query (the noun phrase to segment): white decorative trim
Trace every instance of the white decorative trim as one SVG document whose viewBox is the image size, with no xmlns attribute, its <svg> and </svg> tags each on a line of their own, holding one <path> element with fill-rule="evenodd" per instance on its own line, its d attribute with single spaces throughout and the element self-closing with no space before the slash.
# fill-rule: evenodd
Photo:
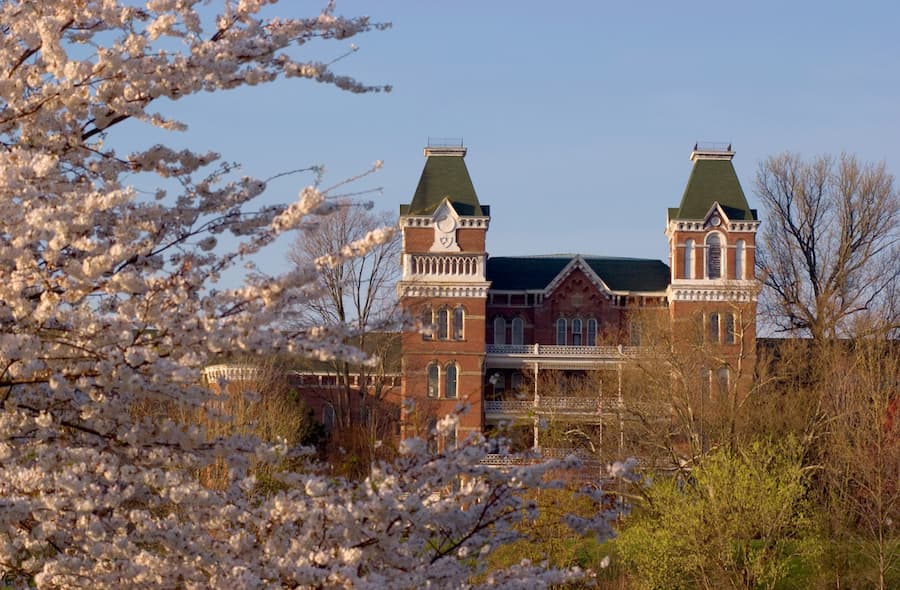
<svg viewBox="0 0 900 590">
<path fill-rule="evenodd" d="M 231 381 L 251 381 L 257 379 L 262 373 L 261 368 L 244 365 L 218 364 L 205 367 L 202 373 L 209 383 L 214 383 L 220 380 Z"/>
<path fill-rule="evenodd" d="M 402 257 L 402 280 L 408 282 L 443 283 L 484 283 L 486 254 L 449 253 L 445 254 L 421 253 L 404 253 Z"/>
<path fill-rule="evenodd" d="M 401 227 L 431 227 L 435 224 L 432 216 L 401 216 L 400 221 Z M 490 217 L 459 217 L 459 227 L 468 229 L 472 228 L 479 229 L 489 229 Z"/>
<path fill-rule="evenodd" d="M 758 285 L 757 281 L 736 281 L 732 280 L 704 281 L 702 285 L 695 281 L 687 281 L 681 280 L 670 285 L 668 291 L 669 302 L 677 301 L 721 302 L 725 301 L 740 302 L 753 302 L 757 301 Z"/>
<path fill-rule="evenodd" d="M 459 216 L 446 196 L 441 203 L 436 209 L 433 215 L 434 241 L 430 249 L 431 252 L 460 252 L 460 247 L 457 241 L 457 230 L 459 226 Z"/>
<path fill-rule="evenodd" d="M 607 295 L 607 299 L 614 293 L 586 262 L 581 255 L 576 255 L 558 274 L 547 286 L 544 290 L 545 297 L 551 294 L 577 267 L 581 270 L 598 290 Z"/>
<path fill-rule="evenodd" d="M 702 232 L 706 229 L 705 220 L 669 220 L 666 230 L 666 236 L 672 238 L 675 231 L 686 232 Z M 729 227 L 728 232 L 741 232 L 756 233 L 761 222 L 757 220 L 742 220 L 740 221 L 728 221 L 722 225 Z"/>
<path fill-rule="evenodd" d="M 483 283 L 479 285 L 443 285 L 400 282 L 397 287 L 397 292 L 400 297 L 424 297 L 435 298 L 439 297 L 454 298 L 486 298 L 490 283 Z"/>
</svg>

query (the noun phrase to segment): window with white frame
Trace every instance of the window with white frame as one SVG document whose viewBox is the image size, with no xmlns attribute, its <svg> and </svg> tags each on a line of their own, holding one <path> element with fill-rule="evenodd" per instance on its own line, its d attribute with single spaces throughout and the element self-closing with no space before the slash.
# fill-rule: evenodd
<svg viewBox="0 0 900 590">
<path fill-rule="evenodd" d="M 335 409 L 331 403 L 325 403 L 322 410 L 323 417 L 322 418 L 322 423 L 326 431 L 330 432 L 333 429 L 336 422 L 336 414 Z"/>
<path fill-rule="evenodd" d="M 575 346 L 582 346 L 582 320 L 577 318 L 572 320 L 572 344 Z"/>
<path fill-rule="evenodd" d="M 523 388 L 524 382 L 524 378 L 521 372 L 516 372 L 511 375 L 511 388 L 514 392 L 518 392 Z"/>
<path fill-rule="evenodd" d="M 728 367 L 721 367 L 716 370 L 715 375 L 717 393 L 721 396 L 727 395 L 729 391 L 730 381 L 730 372 Z"/>
<path fill-rule="evenodd" d="M 722 275 L 722 246 L 721 239 L 717 233 L 711 233 L 706 240 L 706 274 L 708 279 L 719 279 Z"/>
<path fill-rule="evenodd" d="M 709 342 L 716 343 L 720 343 L 720 335 L 719 314 L 716 312 L 710 312 L 707 317 L 707 338 Z"/>
<path fill-rule="evenodd" d="M 423 332 L 422 334 L 423 340 L 432 340 L 434 337 L 434 329 L 432 311 L 430 307 L 425 307 L 421 313 L 421 321 Z"/>
<path fill-rule="evenodd" d="M 516 316 L 511 323 L 511 344 L 516 345 L 524 345 L 524 322 L 522 318 Z"/>
<path fill-rule="evenodd" d="M 452 363 L 445 366 L 445 383 L 444 398 L 454 398 L 458 397 L 458 391 L 457 387 L 458 381 L 458 369 L 456 365 Z"/>
<path fill-rule="evenodd" d="M 437 336 L 439 340 L 448 340 L 448 333 L 449 313 L 447 308 L 441 308 L 437 314 Z"/>
<path fill-rule="evenodd" d="M 432 361 L 427 368 L 427 396 L 430 398 L 439 398 L 440 369 L 438 363 Z"/>
<path fill-rule="evenodd" d="M 727 344 L 734 344 L 736 340 L 735 333 L 735 318 L 733 313 L 726 313 L 722 315 L 722 320 L 724 331 L 724 342 Z"/>
<path fill-rule="evenodd" d="M 493 340 L 495 345 L 502 345 L 506 344 L 506 320 L 502 317 L 497 316 L 493 322 Z"/>
<path fill-rule="evenodd" d="M 694 278 L 695 261 L 694 256 L 695 249 L 694 245 L 695 243 L 693 239 L 688 239 L 685 243 L 683 264 L 684 268 L 683 273 L 683 277 L 689 279 Z"/>
<path fill-rule="evenodd" d="M 426 431 L 427 448 L 429 453 L 436 454 L 438 451 L 437 424 L 437 419 L 430 416 L 426 424 Z"/>
<path fill-rule="evenodd" d="M 455 340 L 462 340 L 464 337 L 464 323 L 465 311 L 463 306 L 457 306 L 453 312 L 452 337 Z"/>
<path fill-rule="evenodd" d="M 457 446 L 457 428 L 455 425 L 453 428 L 447 430 L 443 437 L 443 451 L 445 452 L 455 450 Z"/>
<path fill-rule="evenodd" d="M 597 336 L 597 320 L 592 318 L 587 320 L 587 324 L 586 326 L 587 330 L 585 344 L 588 346 L 596 346 Z"/>
<path fill-rule="evenodd" d="M 735 245 L 735 278 L 740 280 L 745 278 L 744 274 L 745 270 L 746 245 L 744 240 L 738 240 Z"/>
<path fill-rule="evenodd" d="M 556 345 L 566 345 L 567 341 L 567 320 L 564 318 L 558 318 L 556 324 Z"/>
</svg>

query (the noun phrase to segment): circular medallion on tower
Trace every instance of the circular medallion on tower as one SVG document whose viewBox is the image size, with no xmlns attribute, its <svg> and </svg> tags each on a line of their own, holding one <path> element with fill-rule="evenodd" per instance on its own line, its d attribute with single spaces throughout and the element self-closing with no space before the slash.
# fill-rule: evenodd
<svg viewBox="0 0 900 590">
<path fill-rule="evenodd" d="M 438 219 L 435 224 L 438 230 L 444 233 L 448 233 L 452 232 L 456 229 L 457 225 L 456 219 L 449 215 L 445 215 Z"/>
</svg>

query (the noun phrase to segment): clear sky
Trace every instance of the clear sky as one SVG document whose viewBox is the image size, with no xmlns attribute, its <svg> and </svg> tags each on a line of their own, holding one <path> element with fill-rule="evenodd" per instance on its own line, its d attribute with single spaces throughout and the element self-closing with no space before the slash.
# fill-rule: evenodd
<svg viewBox="0 0 900 590">
<path fill-rule="evenodd" d="M 368 83 L 392 84 L 393 93 L 355 96 L 316 83 L 294 80 L 222 94 L 193 97 L 170 105 L 191 128 L 177 142 L 222 152 L 226 159 L 243 162 L 245 172 L 262 178 L 310 164 L 324 164 L 335 182 L 383 159 L 384 169 L 359 183 L 358 188 L 383 187 L 376 208 L 394 212 L 411 198 L 424 162 L 422 151 L 428 137 L 462 137 L 468 150 L 466 161 L 481 202 L 493 208 L 487 248 L 492 256 L 564 252 L 666 259 L 665 208 L 677 206 L 690 171 L 689 153 L 695 141 L 731 141 L 737 154 L 734 163 L 752 206 L 757 206 L 752 181 L 761 159 L 788 150 L 806 154 L 854 152 L 863 160 L 885 160 L 890 171 L 900 173 L 900 4 L 895 2 L 803 1 L 588 2 L 383 0 L 378 2 L 339 0 L 337 12 L 393 22 L 393 29 L 351 39 L 360 49 L 335 67 Z M 275 185 L 269 200 L 290 200 L 307 179 L 290 176 Z M 271 13 L 313 15 L 322 3 L 284 0 Z M 273 273 L 285 266 L 283 249 L 270 251 L 260 265 Z M 315 54 L 336 57 L 350 42 L 321 43 Z M 135 123 L 126 129 L 140 143 L 157 137 Z"/>
</svg>

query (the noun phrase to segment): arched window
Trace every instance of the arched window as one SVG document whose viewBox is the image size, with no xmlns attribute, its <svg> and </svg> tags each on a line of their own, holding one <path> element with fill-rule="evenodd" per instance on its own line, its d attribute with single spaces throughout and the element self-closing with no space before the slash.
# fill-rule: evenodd
<svg viewBox="0 0 900 590">
<path fill-rule="evenodd" d="M 713 233 L 708 236 L 706 240 L 706 270 L 707 278 L 712 279 L 717 279 L 722 277 L 722 270 L 721 241 L 718 234 Z"/>
<path fill-rule="evenodd" d="M 577 318 L 572 320 L 572 344 L 575 346 L 582 346 L 582 320 Z"/>
<path fill-rule="evenodd" d="M 745 267 L 745 240 L 737 240 L 735 247 L 735 279 L 744 279 Z"/>
<path fill-rule="evenodd" d="M 494 333 L 494 345 L 501 345 L 506 344 L 506 322 L 504 318 L 499 316 L 494 319 L 493 325 Z"/>
<path fill-rule="evenodd" d="M 437 430 L 437 419 L 433 417 L 429 417 L 426 424 L 427 433 L 426 431 L 427 448 L 429 453 L 436 454 L 438 451 Z"/>
<path fill-rule="evenodd" d="M 449 313 L 446 308 L 442 308 L 438 311 L 436 324 L 437 336 L 439 340 L 448 340 L 448 331 Z"/>
<path fill-rule="evenodd" d="M 720 396 L 724 396 L 728 394 L 730 382 L 730 372 L 728 367 L 721 367 L 716 370 L 715 376 L 718 393 Z"/>
<path fill-rule="evenodd" d="M 720 336 L 719 315 L 716 311 L 708 314 L 707 319 L 708 341 L 714 343 L 720 343 Z"/>
<path fill-rule="evenodd" d="M 724 329 L 724 340 L 726 344 L 735 344 L 735 335 L 734 314 L 730 313 L 725 313 L 722 317 L 722 321 Z"/>
<path fill-rule="evenodd" d="M 518 392 L 522 389 L 524 382 L 524 378 L 521 372 L 516 372 L 511 375 L 511 388 L 514 392 Z"/>
<path fill-rule="evenodd" d="M 455 340 L 462 340 L 464 336 L 464 330 L 463 332 L 464 324 L 465 311 L 462 306 L 458 306 L 454 309 L 453 316 L 452 338 Z"/>
<path fill-rule="evenodd" d="M 683 264 L 684 266 L 683 274 L 684 278 L 690 279 L 694 278 L 694 270 L 695 266 L 694 257 L 694 239 L 688 239 L 685 243 Z"/>
<path fill-rule="evenodd" d="M 448 429 L 444 436 L 443 444 L 443 448 L 444 452 L 455 450 L 457 446 L 457 427 L 453 427 L 452 429 Z"/>
<path fill-rule="evenodd" d="M 512 320 L 511 325 L 512 329 L 511 340 L 511 344 L 516 345 L 520 345 L 524 344 L 524 322 L 521 318 L 517 317 Z"/>
<path fill-rule="evenodd" d="M 556 345 L 566 345 L 567 320 L 563 318 L 559 318 L 556 323 Z"/>
<path fill-rule="evenodd" d="M 458 396 L 457 387 L 457 374 L 458 370 L 456 365 L 451 363 L 445 367 L 445 387 L 444 396 L 447 398 L 455 398 Z"/>
<path fill-rule="evenodd" d="M 592 318 L 587 320 L 587 332 L 585 345 L 589 346 L 596 346 L 597 328 L 597 320 Z"/>
<path fill-rule="evenodd" d="M 432 340 L 434 337 L 434 331 L 432 311 L 429 307 L 425 307 L 421 313 L 421 321 L 423 332 L 423 340 Z"/>
<path fill-rule="evenodd" d="M 430 398 L 439 398 L 439 376 L 440 370 L 437 363 L 435 362 L 429 364 L 427 371 L 427 396 Z"/>
<path fill-rule="evenodd" d="M 336 413 L 333 405 L 329 403 L 325 403 L 323 407 L 322 414 L 322 422 L 324 427 L 326 431 L 330 432 L 334 427 L 336 420 Z"/>
</svg>

